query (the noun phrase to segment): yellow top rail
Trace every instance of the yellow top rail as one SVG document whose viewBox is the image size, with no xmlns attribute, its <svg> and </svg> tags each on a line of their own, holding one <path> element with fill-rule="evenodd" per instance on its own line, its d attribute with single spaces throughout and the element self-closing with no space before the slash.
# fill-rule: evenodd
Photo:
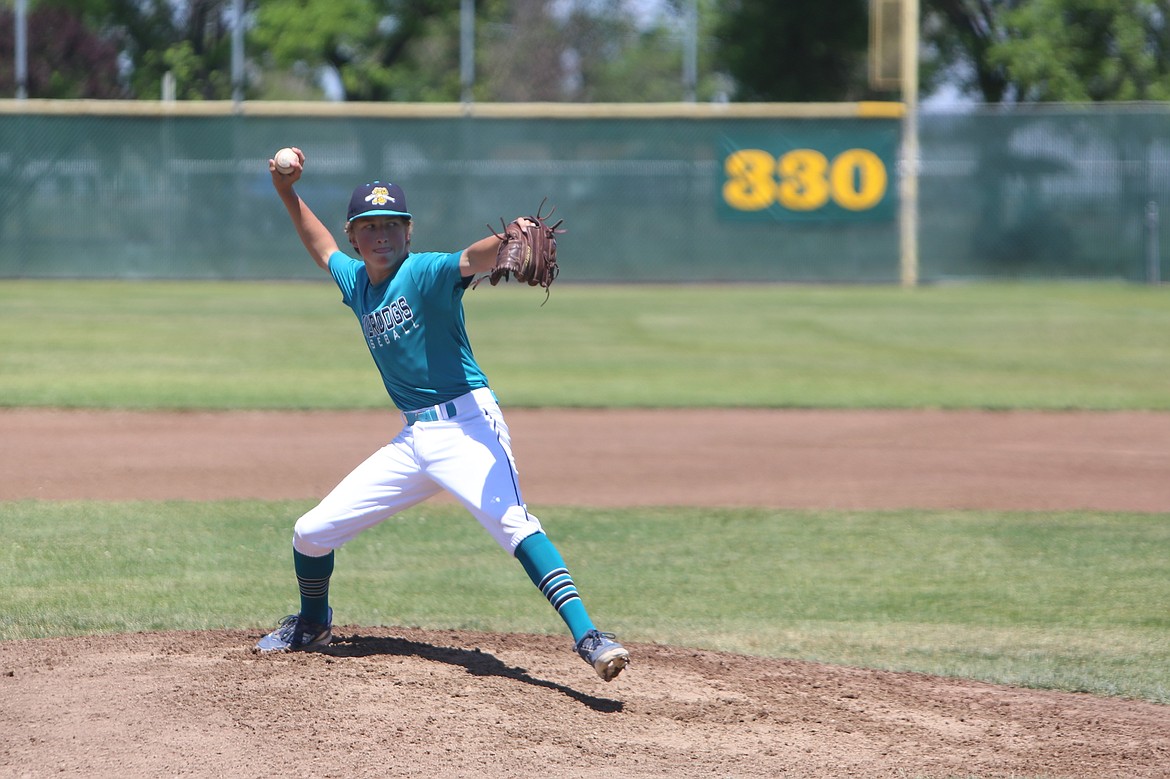
<svg viewBox="0 0 1170 779">
<path fill-rule="evenodd" d="M 784 103 L 563 103 L 543 102 L 521 103 L 393 103 L 294 101 L 201 101 L 0 99 L 0 115 L 181 116 L 185 117 L 237 115 L 258 116 L 381 118 L 394 119 L 471 117 L 509 119 L 591 119 L 606 118 L 651 119 L 675 118 L 690 119 L 758 118 L 794 119 L 844 118 L 901 119 L 905 114 L 905 104 L 898 102 Z"/>
</svg>

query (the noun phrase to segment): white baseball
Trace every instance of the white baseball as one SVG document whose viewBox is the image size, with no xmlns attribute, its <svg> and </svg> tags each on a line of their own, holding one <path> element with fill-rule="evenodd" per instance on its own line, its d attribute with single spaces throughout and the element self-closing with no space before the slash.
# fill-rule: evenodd
<svg viewBox="0 0 1170 779">
<path fill-rule="evenodd" d="M 294 164 L 299 161 L 296 153 L 290 148 L 281 148 L 274 156 L 274 160 L 277 171 L 282 174 L 288 174 L 292 172 Z"/>
</svg>

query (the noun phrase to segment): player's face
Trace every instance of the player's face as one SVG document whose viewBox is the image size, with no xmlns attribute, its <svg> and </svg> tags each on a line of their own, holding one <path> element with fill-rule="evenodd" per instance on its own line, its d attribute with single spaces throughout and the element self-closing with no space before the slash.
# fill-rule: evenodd
<svg viewBox="0 0 1170 779">
<path fill-rule="evenodd" d="M 351 225 L 351 240 L 365 263 L 379 269 L 388 269 L 394 267 L 405 258 L 409 250 L 410 220 L 396 216 L 371 216 L 355 219 Z"/>
</svg>

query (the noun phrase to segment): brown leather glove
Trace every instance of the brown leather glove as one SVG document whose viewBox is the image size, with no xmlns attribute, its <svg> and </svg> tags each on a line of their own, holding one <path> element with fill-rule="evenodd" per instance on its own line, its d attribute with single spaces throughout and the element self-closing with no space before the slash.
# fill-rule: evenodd
<svg viewBox="0 0 1170 779">
<path fill-rule="evenodd" d="M 520 217 L 505 225 L 502 218 L 503 235 L 492 231 L 501 241 L 495 264 L 487 277 L 494 287 L 502 279 L 514 279 L 532 286 L 540 286 L 546 290 L 546 300 L 549 288 L 558 275 L 556 235 L 563 220 L 549 226 L 548 220 L 553 215 L 540 216 L 544 201 L 533 216 Z"/>
</svg>

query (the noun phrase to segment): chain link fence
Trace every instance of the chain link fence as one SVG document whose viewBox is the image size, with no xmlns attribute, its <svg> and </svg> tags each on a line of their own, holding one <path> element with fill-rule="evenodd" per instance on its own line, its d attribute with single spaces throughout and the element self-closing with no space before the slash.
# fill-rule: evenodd
<svg viewBox="0 0 1170 779">
<path fill-rule="evenodd" d="M 487 224 L 534 210 L 546 196 L 570 231 L 561 238 L 562 282 L 898 282 L 898 113 L 887 104 L 778 106 L 710 105 L 424 105 L 248 104 L 234 113 L 229 104 L 0 101 L 0 278 L 300 279 L 320 276 L 295 237 L 269 179 L 265 162 L 281 145 L 300 145 L 310 158 L 298 191 L 346 247 L 342 226 L 348 194 L 356 184 L 377 178 L 402 184 L 416 221 L 414 246 L 421 250 L 456 250 L 487 234 Z M 924 283 L 955 278 L 1114 278 L 1144 281 L 1162 268 L 1158 214 L 1170 195 L 1170 109 L 1157 105 L 933 112 L 920 116 L 919 275 Z"/>
</svg>

